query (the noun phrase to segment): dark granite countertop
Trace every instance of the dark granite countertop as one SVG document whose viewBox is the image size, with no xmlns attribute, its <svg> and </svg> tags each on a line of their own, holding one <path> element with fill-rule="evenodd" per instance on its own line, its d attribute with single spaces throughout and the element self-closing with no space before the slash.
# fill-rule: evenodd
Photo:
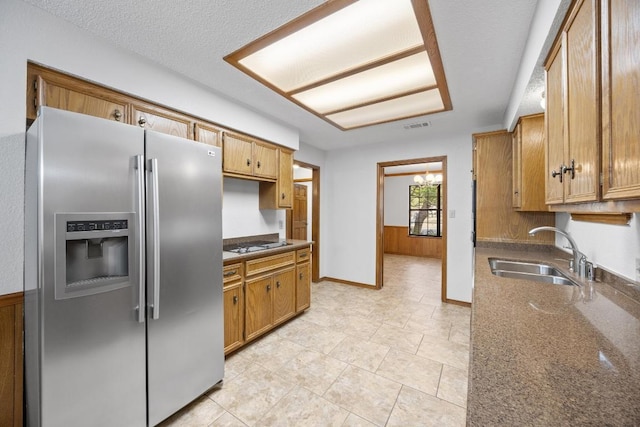
<svg viewBox="0 0 640 427">
<path fill-rule="evenodd" d="M 640 302 L 630 296 L 634 292 L 622 292 L 617 283 L 615 288 L 608 283 L 579 280 L 580 286 L 555 285 L 493 276 L 488 263 L 488 257 L 540 261 L 556 266 L 574 278 L 567 270 L 565 261 L 558 260 L 559 256 L 566 259 L 571 256 L 558 250 L 536 251 L 478 248 L 475 257 L 475 279 L 473 296 L 471 330 L 471 354 L 469 378 L 467 424 L 473 426 L 585 426 L 640 426 Z"/>
</svg>

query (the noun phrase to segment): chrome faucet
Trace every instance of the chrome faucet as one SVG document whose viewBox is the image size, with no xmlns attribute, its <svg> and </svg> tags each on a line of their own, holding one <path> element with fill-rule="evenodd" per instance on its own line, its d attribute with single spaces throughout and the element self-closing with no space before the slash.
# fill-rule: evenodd
<svg viewBox="0 0 640 427">
<path fill-rule="evenodd" d="M 587 276 L 587 259 L 585 255 L 579 251 L 576 243 L 572 237 L 566 232 L 562 230 L 555 227 L 549 226 L 541 226 L 529 230 L 529 235 L 531 236 L 535 235 L 538 231 L 553 231 L 565 237 L 568 241 L 571 249 L 573 253 L 573 259 L 570 265 L 570 269 L 577 273 L 578 276 L 583 278 Z"/>
</svg>

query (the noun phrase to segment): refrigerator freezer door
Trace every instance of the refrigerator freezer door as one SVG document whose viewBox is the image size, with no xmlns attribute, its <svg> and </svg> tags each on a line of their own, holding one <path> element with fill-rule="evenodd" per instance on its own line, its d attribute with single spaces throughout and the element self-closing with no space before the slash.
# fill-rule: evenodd
<svg viewBox="0 0 640 427">
<path fill-rule="evenodd" d="M 149 425 L 155 425 L 193 400 L 223 379 L 224 364 L 223 341 L 222 272 L 221 188 L 221 161 L 219 148 L 151 131 L 146 131 L 147 193 L 147 299 L 149 308 L 147 320 Z"/>
<path fill-rule="evenodd" d="M 143 153 L 144 133 L 138 128 L 89 116 L 43 107 L 27 139 L 25 251 L 25 333 L 27 426 L 87 426 L 142 425 L 146 424 L 145 377 L 145 325 L 137 321 L 137 307 L 140 303 L 139 266 L 133 261 L 140 244 L 134 240 L 138 230 L 134 222 L 136 183 L 135 156 Z"/>
</svg>

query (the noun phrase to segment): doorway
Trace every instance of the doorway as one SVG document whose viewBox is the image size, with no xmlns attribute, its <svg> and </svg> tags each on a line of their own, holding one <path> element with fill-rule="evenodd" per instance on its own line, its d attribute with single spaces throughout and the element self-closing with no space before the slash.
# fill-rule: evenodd
<svg viewBox="0 0 640 427">
<path fill-rule="evenodd" d="M 440 209 L 441 213 L 438 224 L 439 230 L 441 234 L 441 247 L 439 250 L 441 254 L 441 260 L 440 264 L 441 272 L 441 301 L 448 302 L 446 297 L 447 283 L 446 267 L 447 263 L 447 156 L 438 156 L 440 157 L 420 158 L 378 163 L 377 180 L 376 237 L 376 288 L 381 289 L 384 285 L 384 259 L 385 237 L 385 208 L 384 204 L 385 200 L 385 169 L 400 166 L 407 167 L 408 172 L 404 173 L 410 175 L 425 175 L 428 171 L 416 169 L 425 164 L 437 163 L 441 164 L 441 174 L 442 178 L 439 190 L 442 196 Z M 409 224 L 407 224 L 407 234 L 410 234 Z M 408 205 L 406 209 L 411 209 Z"/>
<path fill-rule="evenodd" d="M 320 260 L 320 167 L 295 160 L 294 163 L 294 193 L 293 208 L 286 211 L 286 233 L 287 239 L 311 240 L 315 243 L 313 245 L 312 268 L 311 277 L 313 282 L 320 282 L 320 276 L 319 268 Z"/>
</svg>

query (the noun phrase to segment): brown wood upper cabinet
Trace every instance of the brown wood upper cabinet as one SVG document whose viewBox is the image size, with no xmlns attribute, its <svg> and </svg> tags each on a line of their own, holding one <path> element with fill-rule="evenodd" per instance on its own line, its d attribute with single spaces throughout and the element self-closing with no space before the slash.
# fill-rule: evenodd
<svg viewBox="0 0 640 427">
<path fill-rule="evenodd" d="M 544 182 L 544 148 L 545 144 L 544 131 L 544 114 L 537 114 L 520 118 L 512 135 L 513 163 L 513 191 L 512 196 L 514 208 L 520 211 L 548 211 L 545 201 Z"/>
<path fill-rule="evenodd" d="M 277 154 L 277 148 L 273 145 L 247 136 L 229 132 L 224 132 L 223 137 L 223 147 L 224 151 L 223 162 L 223 171 L 231 176 L 240 175 L 245 178 L 250 178 L 276 180 L 278 171 Z"/>
<path fill-rule="evenodd" d="M 640 99 L 637 95 L 637 89 L 640 85 L 640 58 L 638 47 L 640 36 L 640 4 L 635 0 L 577 0 L 571 9 L 559 36 L 545 64 L 547 82 L 546 91 L 547 106 L 546 115 L 547 144 L 546 151 L 546 204 L 553 205 L 640 198 Z M 617 210 L 616 206 L 600 204 L 590 207 L 596 211 Z"/>
<path fill-rule="evenodd" d="M 195 123 L 194 130 L 195 133 L 194 138 L 196 141 L 208 144 L 213 146 L 222 147 L 222 129 L 203 123 L 197 122 L 199 123 Z"/>
<path fill-rule="evenodd" d="M 559 203 L 588 202 L 597 201 L 599 197 L 600 156 L 599 151 L 599 82 L 598 33 L 599 11 L 598 0 L 578 0 L 570 12 L 558 44 L 554 49 L 551 61 L 546 65 L 547 75 L 547 131 L 548 137 L 547 172 L 547 204 Z"/>
<path fill-rule="evenodd" d="M 261 182 L 259 190 L 259 209 L 266 209 L 293 208 L 293 151 L 282 148 L 278 148 L 278 175 L 276 183 L 268 182 Z"/>
<path fill-rule="evenodd" d="M 187 116 L 182 115 L 167 109 L 149 104 L 135 103 L 132 106 L 133 124 L 137 125 L 140 127 L 188 139 L 194 139 L 194 135 L 189 131 L 194 128 L 191 119 Z"/>
<path fill-rule="evenodd" d="M 28 64 L 27 71 L 27 119 L 35 120 L 38 106 L 46 106 L 127 123 L 129 116 L 129 104 L 126 97 L 97 85 L 84 81 L 32 64 Z"/>
<path fill-rule="evenodd" d="M 640 98 L 639 94 L 640 82 L 640 2 L 636 0 L 603 0 L 601 10 L 602 100 L 602 139 L 603 161 L 603 199 L 608 200 L 631 198 L 640 198 Z"/>
</svg>

